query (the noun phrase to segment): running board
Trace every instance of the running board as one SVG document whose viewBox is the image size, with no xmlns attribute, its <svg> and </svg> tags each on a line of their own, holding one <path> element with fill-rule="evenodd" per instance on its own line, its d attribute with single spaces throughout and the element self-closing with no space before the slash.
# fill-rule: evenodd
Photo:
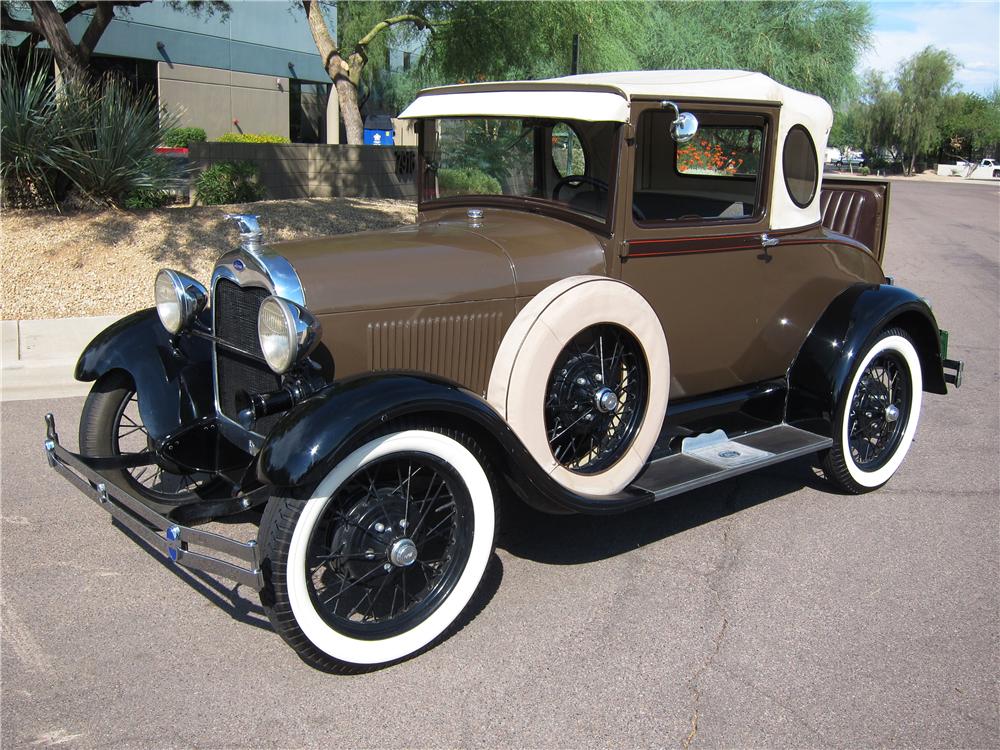
<svg viewBox="0 0 1000 750">
<path fill-rule="evenodd" d="M 630 487 L 651 493 L 657 501 L 758 469 L 828 448 L 832 445 L 832 439 L 785 424 L 781 424 L 730 439 L 721 429 L 715 432 L 684 439 L 681 451 L 651 462 Z"/>
</svg>

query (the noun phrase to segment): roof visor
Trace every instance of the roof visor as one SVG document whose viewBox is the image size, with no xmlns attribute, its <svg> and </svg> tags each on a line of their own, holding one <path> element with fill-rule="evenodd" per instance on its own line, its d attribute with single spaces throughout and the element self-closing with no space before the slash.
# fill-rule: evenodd
<svg viewBox="0 0 1000 750">
<path fill-rule="evenodd" d="M 400 114 L 399 118 L 426 118 L 476 116 L 481 117 L 526 117 L 565 120 L 627 122 L 629 114 L 629 101 L 624 95 L 612 92 L 558 90 L 536 91 L 482 91 L 446 93 L 429 92 L 418 96 L 416 100 Z"/>
</svg>

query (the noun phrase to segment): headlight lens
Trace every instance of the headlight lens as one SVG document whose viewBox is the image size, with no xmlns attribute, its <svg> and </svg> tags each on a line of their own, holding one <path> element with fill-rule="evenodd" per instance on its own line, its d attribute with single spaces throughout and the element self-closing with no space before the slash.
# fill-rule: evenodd
<svg viewBox="0 0 1000 750">
<path fill-rule="evenodd" d="M 158 315 L 165 328 L 172 334 L 176 334 L 190 325 L 207 303 L 207 291 L 199 282 L 187 275 L 168 269 L 163 269 L 157 274 L 154 286 L 154 297 Z"/>
<path fill-rule="evenodd" d="M 321 329 L 319 323 L 306 311 L 297 305 L 278 297 L 270 296 L 261 304 L 258 316 L 258 328 L 259 342 L 265 359 L 269 367 L 278 374 L 286 372 L 295 362 L 309 354 L 320 340 Z"/>
</svg>

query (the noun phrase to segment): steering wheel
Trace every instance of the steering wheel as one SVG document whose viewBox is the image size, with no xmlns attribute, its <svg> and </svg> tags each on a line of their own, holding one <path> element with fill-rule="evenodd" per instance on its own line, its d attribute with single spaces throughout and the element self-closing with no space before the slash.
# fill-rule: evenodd
<svg viewBox="0 0 1000 750">
<path fill-rule="evenodd" d="M 567 184 L 576 183 L 577 185 L 585 183 L 590 184 L 600 190 L 608 192 L 608 184 L 600 179 L 584 175 L 567 175 L 558 181 L 554 186 L 552 190 L 552 200 L 559 200 L 558 195 L 562 188 Z"/>
</svg>

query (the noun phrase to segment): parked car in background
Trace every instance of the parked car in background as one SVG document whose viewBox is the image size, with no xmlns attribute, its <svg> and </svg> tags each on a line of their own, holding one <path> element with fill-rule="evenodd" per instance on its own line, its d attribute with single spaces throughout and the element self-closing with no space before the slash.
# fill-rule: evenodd
<svg viewBox="0 0 1000 750">
<path fill-rule="evenodd" d="M 943 394 L 961 382 L 962 363 L 947 358 L 947 339 L 925 299 L 892 283 L 882 270 L 890 186 L 886 181 L 823 177 L 821 156 L 833 116 L 828 103 L 755 73 L 736 71 L 655 71 L 455 86 L 423 91 L 403 114 L 420 132 L 418 223 L 386 231 L 267 244 L 255 216 L 235 216 L 243 244 L 222 254 L 207 284 L 170 269 L 155 277 L 155 307 L 133 314 L 102 332 L 82 353 L 75 374 L 94 385 L 80 419 L 80 455 L 64 449 L 49 414 L 45 449 L 50 463 L 130 530 L 179 565 L 227 577 L 257 591 L 274 628 L 307 662 L 328 669 L 362 669 L 415 655 L 450 631 L 476 592 L 492 555 L 500 496 L 510 493 L 544 513 L 619 513 L 796 457 L 817 454 L 830 484 L 842 492 L 865 493 L 886 484 L 900 466 L 915 435 L 924 392 Z M 244 543 L 199 529 L 194 524 L 255 508 L 263 512 L 257 539 Z"/>
</svg>

